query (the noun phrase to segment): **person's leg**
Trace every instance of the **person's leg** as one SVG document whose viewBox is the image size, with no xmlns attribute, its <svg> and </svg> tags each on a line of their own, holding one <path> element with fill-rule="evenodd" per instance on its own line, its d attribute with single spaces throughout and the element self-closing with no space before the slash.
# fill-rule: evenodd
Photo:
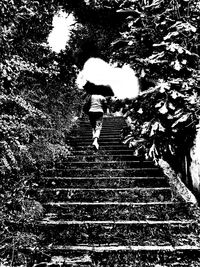
<svg viewBox="0 0 200 267">
<path fill-rule="evenodd" d="M 97 148 L 95 149 L 99 149 L 98 139 L 99 139 L 102 127 L 103 119 L 103 113 L 98 112 L 98 113 L 95 114 L 95 122 L 96 122 L 94 134 L 93 136 L 94 140 L 93 145 Z"/>
<path fill-rule="evenodd" d="M 95 132 L 96 124 L 96 120 L 94 115 L 96 115 L 92 112 L 89 112 L 88 116 L 89 116 L 90 123 L 92 128 L 92 139 L 96 138 L 95 137 Z"/>
</svg>

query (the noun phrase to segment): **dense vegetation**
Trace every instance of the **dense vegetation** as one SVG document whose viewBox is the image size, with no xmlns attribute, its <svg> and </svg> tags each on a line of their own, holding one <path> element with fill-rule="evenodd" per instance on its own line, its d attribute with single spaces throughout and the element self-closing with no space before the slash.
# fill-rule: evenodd
<svg viewBox="0 0 200 267">
<path fill-rule="evenodd" d="M 193 143 L 194 138 L 199 120 L 199 83 L 200 77 L 199 66 L 200 42 L 199 32 L 200 5 L 198 0 L 173 0 L 169 1 L 157 0 L 119 1 L 121 0 L 105 1 L 87 1 L 87 11 L 82 8 L 82 12 L 91 11 L 95 14 L 99 14 L 100 18 L 91 24 L 92 16 L 87 21 L 87 25 L 89 29 L 93 29 L 94 24 L 97 30 L 100 26 L 105 28 L 106 18 L 102 19 L 102 14 L 108 14 L 112 21 L 116 26 L 117 31 L 111 30 L 109 34 L 103 33 L 104 39 L 109 40 L 106 49 L 102 44 L 100 36 L 97 36 L 96 43 L 100 57 L 113 62 L 118 62 L 119 66 L 128 63 L 136 72 L 140 81 L 142 91 L 139 97 L 133 101 L 127 101 L 114 103 L 119 110 L 122 106 L 130 125 L 129 133 L 126 137 L 126 142 L 135 150 L 136 154 L 141 153 L 157 161 L 162 156 L 172 164 L 176 162 L 176 169 L 180 171 L 182 163 L 186 154 L 189 155 L 189 150 Z M 78 13 L 80 19 L 85 22 L 83 14 L 80 10 Z"/>
<path fill-rule="evenodd" d="M 4 264 L 12 265 L 15 260 L 17 265 L 23 265 L 27 260 L 26 253 L 21 251 L 26 248 L 29 252 L 37 249 L 39 238 L 30 233 L 27 226 L 42 216 L 42 206 L 28 193 L 31 188 L 37 187 L 37 177 L 31 173 L 38 173 L 45 166 L 45 162 L 52 161 L 65 157 L 70 153 L 69 148 L 64 142 L 65 133 L 69 131 L 75 117 L 80 110 L 81 102 L 81 96 L 74 84 L 78 71 L 90 56 L 98 56 L 108 61 L 117 62 L 121 65 L 128 63 L 134 68 L 141 82 L 141 87 L 144 92 L 136 100 L 120 103 L 119 107 L 123 106 L 130 124 L 130 130 L 126 139 L 130 146 L 135 148 L 137 153 L 144 153 L 156 160 L 162 156 L 169 158 L 185 153 L 184 149 L 192 143 L 199 118 L 199 82 L 200 78 L 199 67 L 199 33 L 200 5 L 198 0 L 137 0 L 133 1 L 129 0 L 70 0 L 66 1 L 58 0 L 42 1 L 18 0 L 2 0 L 0 4 L 0 75 L 0 169 L 1 179 L 0 184 L 1 228 L 0 251 L 5 257 Z M 52 27 L 52 17 L 60 8 L 73 13 L 77 21 L 77 25 L 72 32 L 72 37 L 66 49 L 58 54 L 51 51 L 46 43 L 47 37 Z M 17 230 L 10 225 L 14 222 L 24 226 Z"/>
<path fill-rule="evenodd" d="M 118 12 L 124 13 L 127 15 L 124 29 L 121 33 L 121 37 L 113 43 L 113 59 L 123 62 L 127 62 L 137 71 L 141 84 L 141 89 L 146 91 L 141 93 L 141 96 L 134 101 L 125 105 L 124 112 L 126 112 L 130 125 L 130 132 L 126 139 L 130 146 L 136 148 L 136 153 L 145 153 L 147 157 L 151 156 L 156 162 L 161 156 L 178 166 L 177 160 L 187 154 L 192 144 L 199 120 L 199 88 L 200 74 L 199 70 L 200 38 L 200 30 L 198 22 L 200 17 L 200 8 L 199 1 L 177 1 L 155 1 L 125 1 Z M 114 49 L 116 45 L 118 49 Z"/>
<path fill-rule="evenodd" d="M 28 255 L 37 248 L 39 239 L 28 230 L 35 221 L 42 216 L 42 206 L 30 195 L 30 190 L 37 187 L 37 178 L 31 173 L 37 173 L 46 166 L 47 161 L 53 161 L 69 154 L 69 148 L 64 142 L 64 133 L 69 131 L 80 104 L 79 95 L 74 87 L 74 80 L 76 76 L 76 68 L 73 64 L 71 49 L 68 49 L 57 55 L 48 48 L 46 40 L 51 29 L 53 15 L 59 10 L 59 2 L 49 1 L 27 1 L 23 0 L 17 1 L 2 0 L 0 4 L 0 73 L 1 77 L 0 84 L 0 171 L 1 178 L 0 185 L 0 227 L 1 231 L 0 246 L 1 261 L 5 257 L 4 264 L 12 266 L 14 262 L 18 265 L 25 264 L 27 259 L 23 250 L 28 251 Z M 12 223 L 19 225 L 16 229 Z"/>
</svg>

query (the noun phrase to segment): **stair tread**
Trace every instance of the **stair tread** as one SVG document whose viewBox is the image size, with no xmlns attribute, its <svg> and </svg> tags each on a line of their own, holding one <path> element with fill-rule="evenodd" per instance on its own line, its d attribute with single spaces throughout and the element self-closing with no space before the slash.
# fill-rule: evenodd
<svg viewBox="0 0 200 267">
<path fill-rule="evenodd" d="M 101 161 L 86 161 L 88 162 L 82 161 L 74 161 L 69 163 L 70 162 L 66 162 L 67 163 L 72 164 L 72 163 L 75 164 L 92 164 L 96 163 L 95 164 L 112 163 L 127 163 L 127 161 L 126 160 L 114 161 L 116 160 L 111 160 L 107 161 L 103 160 Z M 137 160 L 131 160 L 133 161 L 128 161 L 128 163 L 152 163 L 153 165 L 153 162 L 149 160 L 150 161 L 146 160 L 142 161 L 142 162 L 139 160 L 135 161 Z M 64 161 L 63 164 L 65 164 L 65 163 Z"/>
<path fill-rule="evenodd" d="M 88 155 L 70 155 L 69 154 L 68 159 L 72 158 L 81 157 L 96 158 L 97 158 L 97 156 L 101 157 L 104 156 L 102 157 L 112 156 L 108 154 L 102 155 L 86 154 Z M 135 158 L 136 156 L 129 154 L 119 154 L 118 157 L 128 157 L 133 159 L 133 157 Z M 141 160 L 139 160 L 139 159 L 139 157 L 137 161 L 144 161 L 141 157 Z M 125 151 L 127 152 L 126 149 Z M 114 156 L 116 156 L 115 154 Z"/>
<path fill-rule="evenodd" d="M 152 220 L 130 220 L 132 221 L 126 220 L 121 220 L 117 221 L 113 220 L 99 221 L 93 221 L 87 220 L 83 221 L 69 220 L 55 220 L 48 218 L 50 217 L 45 217 L 40 223 L 45 224 L 51 224 L 58 225 L 63 224 L 70 225 L 74 225 L 93 224 L 98 224 L 103 225 L 101 224 L 109 225 L 107 224 L 116 225 L 136 225 L 140 224 L 155 225 L 169 225 L 173 224 L 177 225 L 186 224 L 198 224 L 199 227 L 199 223 L 195 220 Z"/>
<path fill-rule="evenodd" d="M 103 140 L 101 139 L 98 141 L 101 146 L 104 146 L 108 144 L 111 145 L 126 145 L 122 143 L 119 139 L 117 140 Z M 68 142 L 75 146 L 91 145 L 90 144 L 92 143 L 93 139 L 92 138 L 89 140 L 75 140 Z"/>
<path fill-rule="evenodd" d="M 157 245 L 149 246 L 151 245 L 139 246 L 141 245 L 133 246 L 134 245 L 123 246 L 113 245 L 115 246 L 109 245 L 98 245 L 100 244 L 92 245 L 87 245 L 83 244 L 85 245 L 67 246 L 54 246 L 54 249 L 60 250 L 81 250 L 97 252 L 112 251 L 156 251 L 160 250 L 169 251 L 175 251 L 179 250 L 183 251 L 194 250 L 200 251 L 200 246 L 185 245 L 181 246 L 163 245 Z"/>
<path fill-rule="evenodd" d="M 76 136 L 72 137 L 74 136 L 67 138 L 71 141 L 91 141 L 92 135 L 92 134 L 88 135 L 89 136 L 85 135 L 87 136 L 83 135 Z M 108 135 L 107 138 L 104 134 L 104 136 L 100 136 L 100 141 L 103 140 L 107 139 L 110 140 L 118 140 L 119 142 L 120 135 Z"/>
<path fill-rule="evenodd" d="M 59 176 L 55 177 L 53 176 L 49 177 L 45 176 L 46 177 L 42 177 L 42 179 L 63 179 L 61 180 L 68 179 L 66 180 L 73 179 L 73 180 L 80 179 L 87 179 L 92 180 L 101 179 L 99 180 L 108 179 L 106 180 L 115 179 L 130 179 L 128 180 L 133 179 L 161 179 L 166 180 L 166 177 L 162 176 L 155 176 L 149 177 L 145 176 L 131 177 L 124 176 L 116 177 L 90 177 L 86 176 L 66 177 L 62 176 L 58 177 Z"/>
<path fill-rule="evenodd" d="M 71 177 L 65 177 L 60 176 L 56 177 L 53 176 L 49 177 L 41 176 L 40 185 L 41 187 L 45 185 L 45 188 L 51 188 L 55 187 L 60 188 L 112 188 L 145 188 L 162 187 L 160 188 L 166 187 L 170 187 L 168 179 L 165 178 L 167 177 L 161 176 L 155 176 L 149 177 L 145 176 L 141 177 L 129 177 L 125 176 L 121 177 L 100 177 L 96 176 L 96 177 L 91 176 L 91 177 L 86 176 L 80 177 L 81 176 Z"/>
<path fill-rule="evenodd" d="M 200 255 L 199 234 L 200 220 L 191 203 L 181 201 L 175 194 L 170 186 L 166 177 L 160 167 L 155 165 L 152 160 L 134 156 L 134 150 L 122 142 L 122 128 L 126 126 L 124 116 L 118 117 L 105 117 L 99 141 L 100 148 L 97 152 L 90 144 L 92 137 L 91 127 L 88 118 L 79 120 L 77 125 L 72 131 L 72 137 L 67 137 L 67 142 L 71 144 L 73 149 L 68 157 L 68 161 L 57 162 L 53 165 L 49 164 L 48 168 L 42 174 L 37 191 L 42 200 L 45 211 L 45 217 L 38 224 L 38 231 L 43 230 L 45 246 L 49 253 L 63 255 L 77 255 L 86 254 L 91 256 L 90 262 L 93 266 L 92 256 L 98 260 L 101 266 L 132 266 L 136 266 L 139 258 L 135 261 L 131 257 L 137 257 L 143 255 L 149 255 L 159 261 L 159 255 L 172 255 L 182 255 L 183 260 L 179 266 L 185 262 L 185 255 L 191 253 Z M 107 263 L 109 252 L 117 257 L 114 262 L 110 257 Z M 121 255 L 128 255 L 124 265 Z M 151 266 L 158 266 L 149 261 Z"/>
<path fill-rule="evenodd" d="M 132 168 L 125 168 L 127 169 L 121 168 L 111 168 L 113 169 L 107 168 L 99 168 L 101 169 L 97 168 L 91 169 L 75 168 L 77 169 L 69 168 L 55 168 L 57 169 L 53 168 L 47 169 L 47 171 L 52 171 L 59 170 L 57 171 L 66 170 L 78 170 L 76 171 L 85 170 L 98 171 L 102 170 L 109 171 L 115 170 L 116 171 L 124 171 L 139 170 L 160 170 L 160 168 L 156 167 L 136 167 Z"/>
<path fill-rule="evenodd" d="M 106 168 L 115 167 L 120 168 L 122 167 L 127 169 L 138 168 L 159 168 L 156 166 L 150 161 L 142 161 L 144 162 L 136 161 L 123 161 L 125 160 L 117 161 L 108 161 L 101 160 L 97 161 L 89 161 L 91 162 L 85 161 L 73 161 L 60 163 L 56 163 L 55 166 L 48 166 L 52 168 L 53 167 L 58 169 L 62 169 L 75 168 L 85 168 L 92 167 L 97 168 L 101 167 L 102 170 L 102 168 Z"/>
<path fill-rule="evenodd" d="M 100 202 L 69 202 L 63 201 L 61 202 L 47 202 L 42 204 L 45 205 L 53 205 L 57 206 L 66 205 L 85 205 L 90 206 L 101 205 L 106 206 L 104 205 L 109 205 L 126 206 L 142 206 L 159 205 L 177 205 L 181 203 L 182 205 L 182 202 L 178 203 L 177 201 L 175 202 L 171 201 L 153 202 L 119 202 L 115 201 L 115 202 L 110 201 Z"/>
<path fill-rule="evenodd" d="M 106 153 L 113 152 L 117 151 L 119 154 L 119 156 L 121 151 L 122 152 L 123 151 L 124 152 L 128 152 L 128 151 L 132 153 L 134 153 L 134 151 L 127 147 L 127 149 L 116 150 L 112 149 L 114 150 L 110 149 L 106 149 L 105 153 L 106 151 Z M 80 150 L 78 152 L 84 152 L 85 153 L 90 151 Z M 97 152 L 98 151 L 94 151 L 96 156 L 97 154 L 98 156 L 99 151 Z M 88 154 L 84 156 L 90 156 L 90 155 L 94 156 L 94 154 Z M 76 152 L 78 151 L 76 150 L 71 151 L 74 153 L 75 152 Z M 121 154 L 121 155 L 125 155 L 123 154 Z M 130 155 L 129 153 L 128 155 Z M 102 153 L 102 150 L 101 151 Z"/>
<path fill-rule="evenodd" d="M 105 142 L 102 144 L 101 142 L 97 142 L 99 143 L 99 150 L 97 151 L 106 151 L 107 153 L 107 149 L 112 150 L 110 151 L 115 150 L 129 150 L 129 147 L 125 144 L 117 142 L 118 143 Z M 92 144 L 92 139 L 91 142 L 85 143 L 86 142 L 73 145 L 73 147 L 75 151 L 77 150 L 81 150 L 81 149 L 89 151 L 94 150 L 94 148 Z"/>
<path fill-rule="evenodd" d="M 39 191 L 136 191 L 143 190 L 141 191 L 150 190 L 148 191 L 154 190 L 158 191 L 169 190 L 171 191 L 171 188 L 169 187 L 160 187 L 148 188 L 140 187 L 137 187 L 133 188 L 47 188 L 37 190 Z"/>
</svg>

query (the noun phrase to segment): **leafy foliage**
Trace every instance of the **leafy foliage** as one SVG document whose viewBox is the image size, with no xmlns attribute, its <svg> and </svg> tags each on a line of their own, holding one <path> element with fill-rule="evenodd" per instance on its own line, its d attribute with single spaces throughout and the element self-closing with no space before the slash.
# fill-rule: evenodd
<svg viewBox="0 0 200 267">
<path fill-rule="evenodd" d="M 1 245 L 5 239 L 8 245 L 0 247 L 4 253 L 11 250 L 11 260 L 8 264 L 12 265 L 14 257 L 12 251 L 18 251 L 18 258 L 24 258 L 19 249 L 25 247 L 36 249 L 37 238 L 25 229 L 16 230 L 9 226 L 9 222 L 33 222 L 42 215 L 42 208 L 28 192 L 33 187 L 37 185 L 31 172 L 43 169 L 48 165 L 48 160 L 55 161 L 66 157 L 70 152 L 64 141 L 65 133 L 69 131 L 75 117 L 80 110 L 81 96 L 74 85 L 78 68 L 91 56 L 98 56 L 123 63 L 128 63 L 136 70 L 141 81 L 142 93 L 138 99 L 123 104 L 130 127 L 125 141 L 139 152 L 145 153 L 155 159 L 162 156 L 178 155 L 182 153 L 182 143 L 186 147 L 192 142 L 199 116 L 199 30 L 200 6 L 198 0 L 172 0 L 168 1 L 158 0 L 112 0 L 98 1 L 94 0 L 42 1 L 43 2 L 26 0 L 12 1 L 2 0 L 0 4 L 0 144 L 0 173 L 2 177 L 0 184 L 1 226 L 2 236 Z M 73 12 L 79 24 L 73 35 L 69 47 L 58 55 L 50 51 L 46 43 L 46 39 L 51 29 L 52 16 L 57 12 L 61 5 L 66 11 Z M 151 84 L 152 88 L 147 88 L 147 84 Z"/>
<path fill-rule="evenodd" d="M 24 170 L 23 162 L 20 157 L 26 154 L 33 166 L 36 163 L 29 151 L 29 146 L 39 137 L 35 133 L 35 129 L 42 126 L 50 128 L 55 127 L 60 128 L 67 120 L 66 128 L 70 126 L 70 118 L 74 117 L 73 111 L 69 111 L 74 104 L 73 98 L 69 99 L 72 93 L 73 82 L 69 78 L 69 74 L 66 79 L 62 79 L 63 71 L 69 72 L 72 77 L 75 73 L 69 62 L 68 67 L 61 71 L 62 67 L 62 54 L 60 57 L 51 52 L 48 47 L 44 44 L 51 28 L 51 23 L 52 17 L 58 7 L 51 1 L 45 1 L 42 5 L 35 1 L 20 1 L 16 4 L 11 0 L 8 5 L 7 1 L 2 1 L 0 8 L 2 13 L 1 20 L 1 43 L 0 48 L 3 52 L 1 55 L 1 79 L 0 83 L 1 87 L 0 105 L 1 113 L 0 135 L 1 139 L 1 154 L 0 158 L 1 164 L 1 174 L 15 170 Z M 78 105 L 78 98 L 74 103 Z M 67 108 L 64 109 L 65 104 Z M 73 92 L 73 95 L 77 94 Z"/>
<path fill-rule="evenodd" d="M 156 161 L 158 158 L 163 156 L 168 158 L 181 155 L 192 143 L 198 122 L 199 116 L 199 80 L 200 75 L 199 70 L 199 28 L 198 21 L 200 17 L 200 7 L 198 1 L 160 1 L 154 0 L 152 1 L 126 1 L 119 12 L 126 14 L 126 19 L 123 32 L 121 32 L 121 37 L 113 43 L 113 60 L 126 61 L 136 70 L 141 81 L 141 94 L 139 98 L 127 104 L 124 110 L 129 121 L 130 129 L 125 141 L 132 147 L 136 148 L 136 153 L 143 151 L 147 157 L 151 157 Z M 115 49 L 117 45 L 120 49 Z"/>
<path fill-rule="evenodd" d="M 46 44 L 46 40 L 50 31 L 53 16 L 64 2 L 51 0 L 42 2 L 26 0 L 14 1 L 3 0 L 0 4 L 0 107 L 0 196 L 1 217 L 0 221 L 1 235 L 1 255 L 9 255 L 8 261 L 10 266 L 21 258 L 26 257 L 22 252 L 23 249 L 34 251 L 37 247 L 39 238 L 33 235 L 27 225 L 34 224 L 37 219 L 41 218 L 43 209 L 30 192 L 37 183 L 36 177 L 32 174 L 46 168 L 50 160 L 55 161 L 67 157 L 70 152 L 69 146 L 65 144 L 65 133 L 69 131 L 80 104 L 80 96 L 73 84 L 77 71 L 74 63 L 72 51 L 68 49 L 58 55 L 52 52 Z"/>
</svg>

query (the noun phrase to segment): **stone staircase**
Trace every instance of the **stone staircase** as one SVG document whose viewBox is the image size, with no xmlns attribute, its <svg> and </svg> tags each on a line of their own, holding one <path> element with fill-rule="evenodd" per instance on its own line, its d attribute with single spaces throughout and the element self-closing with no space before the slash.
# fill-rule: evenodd
<svg viewBox="0 0 200 267">
<path fill-rule="evenodd" d="M 121 142 L 120 133 L 125 123 L 123 117 L 105 117 L 100 140 L 100 150 L 96 153 L 91 146 L 91 129 L 88 120 L 80 120 L 78 128 L 74 130 L 71 142 L 74 148 L 68 162 L 57 164 L 55 168 L 50 168 L 41 178 L 41 187 L 38 191 L 38 197 L 43 204 L 46 212 L 45 218 L 40 223 L 37 230 L 39 234 L 43 233 L 44 238 L 43 243 L 45 250 L 43 254 L 43 261 L 49 261 L 51 257 L 60 261 L 58 265 L 73 266 L 128 266 L 153 266 L 157 267 L 172 266 L 199 266 L 200 262 L 199 209 L 190 203 L 186 203 L 178 194 L 171 189 L 167 178 L 159 167 L 155 166 L 153 162 L 133 156 L 133 151 Z"/>
</svg>

